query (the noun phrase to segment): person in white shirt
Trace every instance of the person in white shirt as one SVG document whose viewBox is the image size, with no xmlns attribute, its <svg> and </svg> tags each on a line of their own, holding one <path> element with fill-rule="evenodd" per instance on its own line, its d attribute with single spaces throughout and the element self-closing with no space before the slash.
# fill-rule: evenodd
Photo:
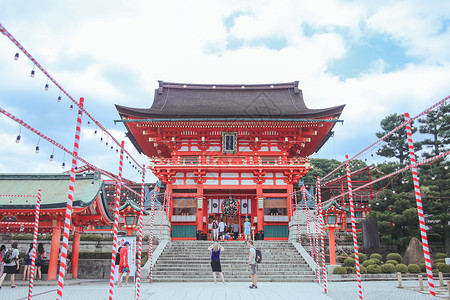
<svg viewBox="0 0 450 300">
<path fill-rule="evenodd" d="M 225 236 L 224 234 L 226 225 L 225 224 L 223 221 L 223 219 L 221 219 L 221 222 L 219 224 L 219 238 L 220 236 L 222 237 L 222 241 L 224 241 Z"/>
</svg>

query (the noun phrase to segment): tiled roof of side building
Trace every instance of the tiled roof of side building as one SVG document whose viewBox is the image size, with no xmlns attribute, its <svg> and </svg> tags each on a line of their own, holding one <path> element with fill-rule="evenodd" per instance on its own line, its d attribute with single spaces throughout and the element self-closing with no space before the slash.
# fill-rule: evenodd
<svg viewBox="0 0 450 300">
<path fill-rule="evenodd" d="M 199 118 L 203 119 L 216 118 L 257 118 L 280 119 L 299 119 L 339 117 L 345 105 L 321 109 L 308 109 L 304 102 L 302 92 L 298 87 L 298 82 L 274 84 L 234 85 L 194 84 L 172 83 L 159 81 L 159 88 L 155 90 L 153 105 L 149 108 L 133 108 L 116 105 L 117 110 L 121 116 L 156 119 L 167 118 L 175 119 L 188 118 Z"/>
</svg>

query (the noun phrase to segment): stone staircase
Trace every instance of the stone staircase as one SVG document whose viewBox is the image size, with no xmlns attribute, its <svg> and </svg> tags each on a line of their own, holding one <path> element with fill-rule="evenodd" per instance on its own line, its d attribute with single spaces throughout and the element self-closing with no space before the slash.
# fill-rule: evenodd
<svg viewBox="0 0 450 300">
<path fill-rule="evenodd" d="M 212 281 L 212 271 L 210 265 L 210 259 L 211 253 L 206 249 L 213 243 L 209 241 L 172 241 L 167 246 L 162 253 L 157 261 L 153 271 L 153 280 L 156 282 L 191 282 Z M 258 266 L 258 281 L 301 282 L 312 282 L 316 279 L 314 273 L 301 256 L 292 244 L 286 241 L 256 241 L 255 246 L 262 251 L 263 260 Z M 221 264 L 223 273 L 226 281 L 249 281 L 250 277 L 248 265 L 249 259 L 249 248 L 245 245 L 243 241 L 228 241 L 221 244 L 226 249 L 221 254 Z"/>
</svg>

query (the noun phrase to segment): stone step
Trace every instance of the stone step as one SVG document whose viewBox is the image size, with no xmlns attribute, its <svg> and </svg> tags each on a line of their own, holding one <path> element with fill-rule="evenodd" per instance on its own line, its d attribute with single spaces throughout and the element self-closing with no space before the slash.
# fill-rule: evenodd
<svg viewBox="0 0 450 300">
<path fill-rule="evenodd" d="M 270 277 L 266 277 L 260 276 L 262 277 L 258 277 L 258 282 L 315 282 L 316 279 L 315 276 L 295 276 L 297 277 L 289 276 L 276 277 L 272 276 Z M 213 282 L 212 275 L 208 277 L 191 278 L 181 277 L 169 277 L 165 278 L 163 277 L 157 278 L 159 277 L 153 277 L 153 282 L 193 282 L 191 281 L 200 282 Z M 226 282 L 242 282 L 249 281 L 250 284 L 251 282 L 250 274 L 245 277 L 228 277 L 224 275 Z M 220 282 L 220 275 L 217 281 Z"/>
</svg>

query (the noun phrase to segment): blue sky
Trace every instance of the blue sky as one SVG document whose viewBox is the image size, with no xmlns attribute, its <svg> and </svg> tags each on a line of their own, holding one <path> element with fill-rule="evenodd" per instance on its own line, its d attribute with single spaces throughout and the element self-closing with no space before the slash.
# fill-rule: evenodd
<svg viewBox="0 0 450 300">
<path fill-rule="evenodd" d="M 125 138 L 123 125 L 112 123 L 118 116 L 113 104 L 150 108 L 157 80 L 200 83 L 270 83 L 299 81 L 308 108 L 319 108 L 347 104 L 341 118 L 346 122 L 335 126 L 335 135 L 315 157 L 343 160 L 346 153 L 351 156 L 374 141 L 380 120 L 388 114 L 409 112 L 413 116 L 449 94 L 450 70 L 450 34 L 450 1 L 433 1 L 433 6 L 423 1 L 340 1 L 336 0 L 310 1 L 131 1 L 120 0 L 101 1 L 0 1 L 0 21 L 32 54 L 73 97 L 85 97 L 87 110 L 120 140 Z M 22 54 L 17 62 L 13 58 L 18 49 L 4 36 L 0 36 L 0 105 L 72 150 L 76 110 L 69 111 L 70 103 L 64 95 L 60 104 L 56 100 L 60 94 L 54 84 L 45 92 L 46 77 L 39 71 L 31 78 L 32 63 Z M 17 124 L 0 115 L 0 172 L 62 172 L 61 163 L 71 160 L 56 148 L 54 163 L 47 160 L 54 148 L 25 130 L 21 130 L 22 140 L 19 145 L 14 142 L 20 130 Z M 109 171 L 117 173 L 118 154 L 100 142 L 101 132 L 94 134 L 95 126 L 87 126 L 85 118 L 81 136 L 80 155 Z M 125 146 L 141 164 L 148 163 L 145 157 L 137 154 L 128 140 Z M 126 177 L 140 181 L 137 171 L 127 166 L 123 172 Z M 38 142 L 41 150 L 38 155 L 34 150 Z M 150 174 L 146 181 L 154 181 Z"/>
</svg>

